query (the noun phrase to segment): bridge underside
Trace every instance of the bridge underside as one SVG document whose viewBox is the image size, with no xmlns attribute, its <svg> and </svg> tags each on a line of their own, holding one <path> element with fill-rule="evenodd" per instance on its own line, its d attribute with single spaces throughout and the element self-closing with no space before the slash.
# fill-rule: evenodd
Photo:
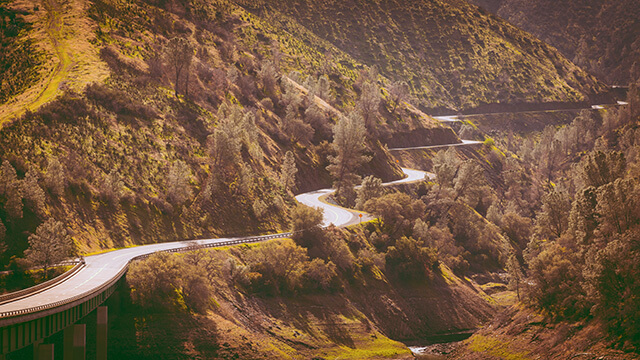
<svg viewBox="0 0 640 360">
<path fill-rule="evenodd" d="M 70 326 L 90 313 L 94 310 L 111 296 L 117 287 L 117 282 L 97 295 L 77 303 L 73 303 L 64 307 L 56 308 L 26 315 L 2 321 L 13 320 L 13 324 L 0 326 L 0 360 L 6 355 L 26 347 L 33 344 L 37 344 L 46 338 Z"/>
</svg>

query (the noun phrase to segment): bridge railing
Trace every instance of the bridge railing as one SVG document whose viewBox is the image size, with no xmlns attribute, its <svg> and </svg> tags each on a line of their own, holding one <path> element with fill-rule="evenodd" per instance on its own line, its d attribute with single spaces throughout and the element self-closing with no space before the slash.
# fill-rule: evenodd
<svg viewBox="0 0 640 360">
<path fill-rule="evenodd" d="M 21 290 L 1 295 L 0 296 L 0 305 L 9 302 L 41 292 L 60 283 L 64 281 L 75 274 L 85 266 L 84 260 L 83 259 L 65 263 L 66 264 L 70 264 L 75 263 L 73 268 L 58 276 L 54 278 L 26 289 Z"/>
<path fill-rule="evenodd" d="M 71 304 L 76 302 L 81 303 L 104 291 L 117 282 L 126 272 L 131 262 L 149 257 L 152 253 L 141 255 L 132 258 L 127 265 L 122 268 L 117 274 L 108 281 L 97 288 L 86 291 L 73 297 L 55 302 L 28 308 L 4 312 L 0 313 L 0 320 L 8 318 L 16 317 L 39 312 Z M 242 238 L 216 242 L 205 244 L 199 244 L 159 251 L 157 252 L 185 252 L 208 248 L 229 246 L 247 243 L 250 243 L 291 236 L 293 232 Z"/>
</svg>

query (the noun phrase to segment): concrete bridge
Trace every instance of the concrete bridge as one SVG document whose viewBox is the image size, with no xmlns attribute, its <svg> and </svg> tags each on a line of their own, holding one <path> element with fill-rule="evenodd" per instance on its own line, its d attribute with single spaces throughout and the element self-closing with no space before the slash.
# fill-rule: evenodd
<svg viewBox="0 0 640 360">
<path fill-rule="evenodd" d="M 291 232 L 253 237 L 212 239 L 156 244 L 117 250 L 88 257 L 65 276 L 43 286 L 38 286 L 0 298 L 0 360 L 5 360 L 6 355 L 32 345 L 35 359 L 53 360 L 53 344 L 42 344 L 46 338 L 64 330 L 64 360 L 85 359 L 86 329 L 85 325 L 73 325 L 98 308 L 97 360 L 106 359 L 107 347 L 107 308 L 101 305 L 113 294 L 132 261 L 146 257 L 155 252 L 182 252 L 214 247 L 229 246 L 291 236 Z"/>
<path fill-rule="evenodd" d="M 157 252 L 184 252 L 207 248 L 227 246 L 264 241 L 278 238 L 291 237 L 291 232 L 251 237 L 210 239 L 154 244 L 115 250 L 87 257 L 71 271 L 53 281 L 0 298 L 0 360 L 5 360 L 8 354 L 32 346 L 35 359 L 50 360 L 54 358 L 53 344 L 44 344 L 45 339 L 63 330 L 63 360 L 84 360 L 86 356 L 86 325 L 73 325 L 97 308 L 97 360 L 107 360 L 107 308 L 101 305 L 113 294 L 132 261 L 146 257 Z M 324 210 L 325 217 L 323 225 L 347 226 L 358 222 L 361 213 L 326 203 L 319 198 L 329 195 L 333 190 L 327 189 L 296 196 L 297 200 L 305 205 L 319 207 Z M 427 173 L 418 170 L 402 169 L 405 174 L 405 178 L 384 185 L 421 181 Z"/>
</svg>

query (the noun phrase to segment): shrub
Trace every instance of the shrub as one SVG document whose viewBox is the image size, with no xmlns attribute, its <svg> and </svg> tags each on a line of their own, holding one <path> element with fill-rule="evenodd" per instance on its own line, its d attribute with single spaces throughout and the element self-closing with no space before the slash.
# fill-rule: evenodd
<svg viewBox="0 0 640 360">
<path fill-rule="evenodd" d="M 395 245 L 388 248 L 385 259 L 387 267 L 391 272 L 397 276 L 399 280 L 408 282 L 417 281 L 422 281 L 427 279 L 432 275 L 432 270 L 437 266 L 438 262 L 436 256 L 435 249 L 424 247 L 416 240 L 410 237 L 402 237 L 396 241 Z"/>
</svg>

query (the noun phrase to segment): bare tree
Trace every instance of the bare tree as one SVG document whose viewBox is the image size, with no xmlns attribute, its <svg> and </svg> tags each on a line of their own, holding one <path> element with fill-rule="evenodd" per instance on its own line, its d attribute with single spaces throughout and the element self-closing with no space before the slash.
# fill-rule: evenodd
<svg viewBox="0 0 640 360">
<path fill-rule="evenodd" d="M 375 132 L 377 118 L 379 113 L 378 111 L 381 100 L 380 91 L 379 87 L 375 83 L 369 82 L 365 82 L 362 87 L 360 98 L 358 102 L 358 106 L 363 116 L 365 125 L 370 132 Z"/>
<path fill-rule="evenodd" d="M 393 102 L 393 107 L 391 113 L 393 114 L 402 101 L 404 101 L 410 96 L 409 85 L 404 81 L 396 81 L 391 84 L 388 88 L 389 93 Z"/>
<path fill-rule="evenodd" d="M 183 37 L 175 37 L 170 39 L 165 48 L 165 56 L 166 60 L 174 71 L 175 73 L 174 93 L 177 98 L 179 91 L 179 83 L 180 77 L 183 72 L 186 73 L 185 90 L 185 95 L 188 95 L 188 78 L 190 66 L 194 55 L 194 49 L 189 40 Z"/>
</svg>

